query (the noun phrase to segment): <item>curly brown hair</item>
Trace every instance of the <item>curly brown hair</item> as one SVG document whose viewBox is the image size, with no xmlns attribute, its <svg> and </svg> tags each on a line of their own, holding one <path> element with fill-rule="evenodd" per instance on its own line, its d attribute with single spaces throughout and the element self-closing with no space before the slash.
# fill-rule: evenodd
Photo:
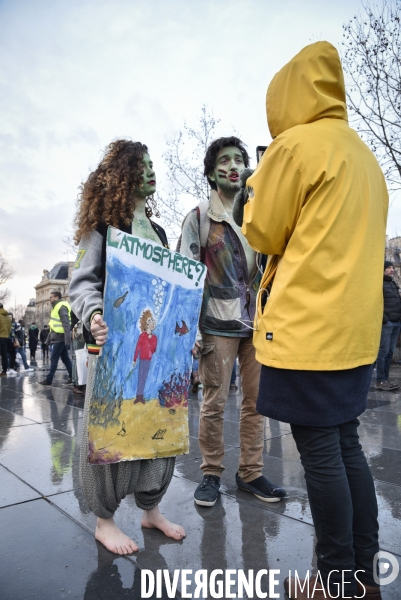
<svg viewBox="0 0 401 600">
<path fill-rule="evenodd" d="M 77 204 L 77 211 L 74 219 L 75 229 L 74 241 L 78 244 L 83 236 L 91 233 L 101 222 L 118 228 L 123 224 L 127 227 L 132 221 L 135 208 L 134 191 L 142 184 L 143 162 L 143 155 L 149 152 L 147 146 L 139 142 L 121 139 L 113 142 L 108 145 L 98 166 L 89 176 L 86 182 L 81 184 Z M 160 217 L 153 195 L 147 198 L 146 214 L 149 218 L 153 215 Z"/>
<path fill-rule="evenodd" d="M 151 311 L 152 310 L 147 309 L 145 310 L 144 310 L 140 318 L 140 328 L 142 332 L 145 332 L 146 330 L 147 324 L 147 320 L 148 318 L 152 318 L 155 322 L 155 319 Z"/>
</svg>

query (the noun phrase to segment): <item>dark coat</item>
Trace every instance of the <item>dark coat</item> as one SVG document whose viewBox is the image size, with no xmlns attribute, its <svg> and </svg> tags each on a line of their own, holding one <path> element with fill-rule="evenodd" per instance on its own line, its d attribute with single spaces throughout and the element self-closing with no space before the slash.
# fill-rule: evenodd
<svg viewBox="0 0 401 600">
<path fill-rule="evenodd" d="M 15 328 L 15 335 L 21 347 L 23 348 L 25 344 L 25 337 L 24 332 L 25 334 L 24 328 L 20 323 L 16 323 Z"/>
<path fill-rule="evenodd" d="M 38 343 L 39 335 L 39 329 L 35 326 L 31 326 L 28 332 L 29 338 L 29 343 L 31 344 Z"/>
<path fill-rule="evenodd" d="M 41 330 L 40 335 L 40 340 L 42 344 L 46 344 L 46 341 L 48 337 L 50 332 L 50 328 L 45 328 Z"/>
<path fill-rule="evenodd" d="M 384 307 L 383 323 L 387 323 L 388 321 L 397 322 L 401 320 L 401 298 L 399 293 L 399 289 L 393 278 L 387 275 L 384 275 L 383 285 Z"/>
</svg>

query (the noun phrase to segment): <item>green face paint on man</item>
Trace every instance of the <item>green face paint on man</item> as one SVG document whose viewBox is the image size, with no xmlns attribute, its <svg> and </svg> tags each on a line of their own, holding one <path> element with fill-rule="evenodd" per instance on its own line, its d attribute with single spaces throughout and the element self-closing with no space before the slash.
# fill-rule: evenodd
<svg viewBox="0 0 401 600">
<path fill-rule="evenodd" d="M 230 195 L 235 194 L 239 191 L 240 187 L 239 175 L 245 168 L 244 160 L 241 152 L 236 146 L 221 148 L 217 155 L 214 169 L 209 175 L 209 179 L 216 183 L 217 188 Z"/>
<path fill-rule="evenodd" d="M 245 168 L 244 158 L 239 148 L 234 146 L 224 147 L 217 154 L 213 171 L 209 175 L 209 179 L 215 183 L 220 197 L 227 213 L 231 217 L 232 215 L 233 203 L 235 195 L 240 189 L 240 174 Z M 241 229 L 232 219 L 231 224 L 239 237 L 243 246 L 245 252 L 249 274 L 254 271 L 255 261 L 255 253 L 246 240 L 241 231 Z"/>
</svg>

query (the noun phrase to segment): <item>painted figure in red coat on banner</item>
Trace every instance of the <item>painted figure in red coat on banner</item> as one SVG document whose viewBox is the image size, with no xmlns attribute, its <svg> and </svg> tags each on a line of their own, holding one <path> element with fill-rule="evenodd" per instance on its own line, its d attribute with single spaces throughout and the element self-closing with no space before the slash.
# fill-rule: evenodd
<svg viewBox="0 0 401 600">
<path fill-rule="evenodd" d="M 145 404 L 144 395 L 144 391 L 147 378 L 149 372 L 151 359 L 157 348 L 157 337 L 152 333 L 156 327 L 156 321 L 150 309 L 145 309 L 140 318 L 140 328 L 142 332 L 139 337 L 136 347 L 133 360 L 133 366 L 135 367 L 139 355 L 139 363 L 138 384 L 136 398 L 133 404 L 140 403 L 138 402 Z"/>
</svg>

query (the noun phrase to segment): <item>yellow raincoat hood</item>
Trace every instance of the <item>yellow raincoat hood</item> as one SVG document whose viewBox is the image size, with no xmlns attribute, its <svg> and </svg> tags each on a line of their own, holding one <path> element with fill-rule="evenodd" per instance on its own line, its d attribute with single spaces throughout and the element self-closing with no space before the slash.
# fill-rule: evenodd
<svg viewBox="0 0 401 600">
<path fill-rule="evenodd" d="M 372 152 L 348 125 L 343 74 L 338 54 L 335 48 L 327 42 L 319 42 L 306 47 L 276 74 L 267 91 L 267 112 L 269 128 L 274 139 L 264 154 L 256 170 L 247 181 L 249 200 L 245 206 L 242 230 L 253 249 L 270 257 L 261 285 L 263 291 L 274 276 L 271 292 L 265 306 L 266 291 L 259 293 L 254 338 L 257 360 L 266 366 L 299 370 L 343 370 L 373 363 L 377 356 L 383 313 L 383 272 L 388 196 L 383 174 Z"/>
<path fill-rule="evenodd" d="M 345 89 L 342 67 L 337 50 L 327 42 L 318 42 L 304 48 L 286 65 L 275 75 L 268 88 L 266 99 L 266 105 L 268 124 L 272 139 L 294 126 L 311 123 L 323 118 L 333 118 L 348 121 L 347 115 Z"/>
</svg>

